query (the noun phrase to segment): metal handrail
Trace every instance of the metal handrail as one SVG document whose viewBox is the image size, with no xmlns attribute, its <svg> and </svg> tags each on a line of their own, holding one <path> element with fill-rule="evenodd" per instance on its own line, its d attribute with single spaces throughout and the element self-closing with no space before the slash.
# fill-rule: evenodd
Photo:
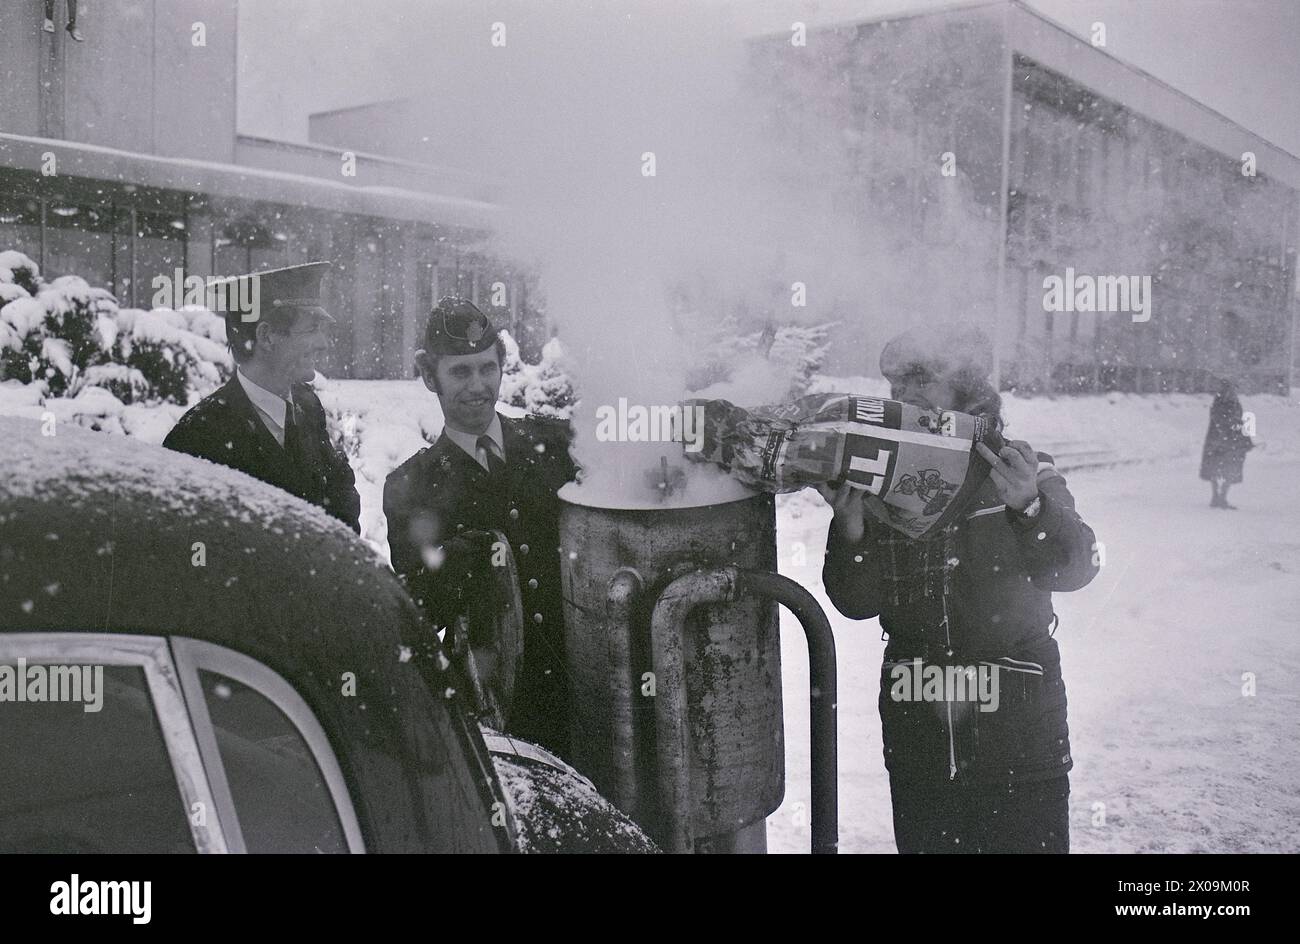
<svg viewBox="0 0 1300 944">
<path fill-rule="evenodd" d="M 664 826 L 658 840 L 671 852 L 691 852 L 695 844 L 691 819 L 690 749 L 685 698 L 683 636 L 686 617 L 698 606 L 734 602 L 748 592 L 770 599 L 792 611 L 804 629 L 809 649 L 812 852 L 816 854 L 836 854 L 838 845 L 837 672 L 834 639 L 830 624 L 816 599 L 801 585 L 779 574 L 727 567 L 689 572 L 668 583 L 656 601 L 651 618 L 651 645 L 656 684 L 656 777 Z"/>
</svg>

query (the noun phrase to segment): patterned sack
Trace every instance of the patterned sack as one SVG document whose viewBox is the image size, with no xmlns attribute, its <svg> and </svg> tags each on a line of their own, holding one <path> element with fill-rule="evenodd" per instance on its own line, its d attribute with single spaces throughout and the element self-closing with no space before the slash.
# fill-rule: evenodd
<svg viewBox="0 0 1300 944">
<path fill-rule="evenodd" d="M 751 488 L 769 492 L 788 492 L 825 482 L 837 486 L 844 480 L 880 498 L 882 503 L 866 502 L 868 509 L 886 525 L 914 539 L 927 539 L 948 524 L 963 508 L 988 475 L 988 466 L 973 448 L 981 440 L 996 452 L 1004 445 L 995 419 L 950 411 L 931 411 L 893 400 L 848 394 L 810 394 L 791 403 L 744 409 L 724 400 L 688 400 L 681 405 L 703 419 L 703 447 L 684 452 L 690 460 L 714 463 Z"/>
</svg>

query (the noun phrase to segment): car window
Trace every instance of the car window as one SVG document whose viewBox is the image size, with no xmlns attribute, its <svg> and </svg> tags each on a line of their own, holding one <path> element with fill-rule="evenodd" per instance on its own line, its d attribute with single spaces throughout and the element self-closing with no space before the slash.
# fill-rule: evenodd
<svg viewBox="0 0 1300 944">
<path fill-rule="evenodd" d="M 246 850 L 253 853 L 344 853 L 349 850 L 327 783 L 306 741 L 286 715 L 272 701 L 254 689 L 222 673 L 198 669 L 198 677 Z"/>
<path fill-rule="evenodd" d="M 227 848 L 233 852 L 365 852 L 365 845 L 349 790 L 329 738 L 311 708 L 286 679 L 263 663 L 230 648 L 175 635 L 169 642 L 200 754 L 222 822 Z"/>
<path fill-rule="evenodd" d="M 171 853 L 196 851 L 190 824 L 144 669 L 140 666 L 51 664 L 6 657 L 0 660 L 0 753 L 0 852 L 79 853 Z M 80 700 L 50 700 L 57 686 L 62 695 L 77 694 Z M 39 690 L 33 686 L 39 676 L 42 684 Z M 24 700 L 17 700 L 20 684 Z"/>
</svg>

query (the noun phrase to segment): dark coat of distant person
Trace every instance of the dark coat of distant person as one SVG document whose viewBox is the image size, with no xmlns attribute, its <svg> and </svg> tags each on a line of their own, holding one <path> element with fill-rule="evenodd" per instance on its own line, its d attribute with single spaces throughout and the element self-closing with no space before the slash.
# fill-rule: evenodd
<svg viewBox="0 0 1300 944">
<path fill-rule="evenodd" d="M 1253 440 L 1242 432 L 1242 407 L 1235 390 L 1231 384 L 1225 383 L 1220 389 L 1211 406 L 1209 427 L 1204 442 L 1200 473 L 1200 478 L 1209 481 L 1219 480 L 1228 484 L 1242 483 L 1244 460 L 1247 452 L 1254 447 Z"/>
</svg>

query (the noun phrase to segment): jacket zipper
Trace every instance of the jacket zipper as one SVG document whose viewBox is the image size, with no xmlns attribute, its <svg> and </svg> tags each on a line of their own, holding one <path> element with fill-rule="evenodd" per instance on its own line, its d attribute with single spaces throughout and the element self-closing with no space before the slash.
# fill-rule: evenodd
<svg viewBox="0 0 1300 944">
<path fill-rule="evenodd" d="M 949 776 L 950 782 L 955 780 L 957 773 L 957 765 L 955 755 L 955 745 L 952 712 L 952 701 L 946 698 L 945 702 L 947 718 L 947 730 L 949 745 Z M 946 656 L 951 659 L 952 651 L 949 629 L 949 619 L 946 598 L 946 575 L 942 592 L 943 616 L 943 625 L 945 632 Z"/>
</svg>

